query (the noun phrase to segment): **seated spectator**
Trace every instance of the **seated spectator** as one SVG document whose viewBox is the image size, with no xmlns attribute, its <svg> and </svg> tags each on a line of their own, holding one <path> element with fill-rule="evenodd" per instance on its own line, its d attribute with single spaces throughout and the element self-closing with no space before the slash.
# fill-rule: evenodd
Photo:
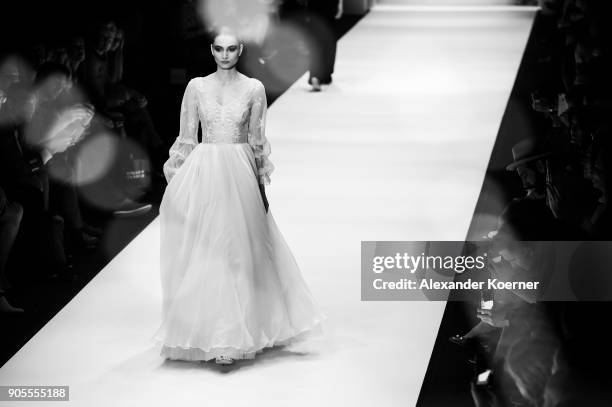
<svg viewBox="0 0 612 407">
<path fill-rule="evenodd" d="M 67 65 L 70 70 L 71 76 L 71 80 L 73 84 L 78 83 L 80 72 L 81 66 L 85 59 L 85 42 L 83 37 L 78 36 L 71 39 L 68 48 L 68 56 Z"/>
<path fill-rule="evenodd" d="M 50 56 L 49 61 L 66 66 L 68 65 L 69 58 L 68 53 L 66 46 L 62 43 L 59 43 L 50 49 Z"/>
<path fill-rule="evenodd" d="M 52 56 L 50 51 L 47 46 L 42 42 L 35 45 L 32 49 L 32 57 L 34 64 L 34 69 L 38 68 L 41 65 L 46 62 L 50 61 Z"/>
<path fill-rule="evenodd" d="M 74 105 L 66 108 L 59 101 L 60 97 L 69 85 L 69 72 L 65 65 L 49 62 L 40 66 L 37 72 L 31 104 L 32 115 L 25 131 L 25 140 L 41 154 L 42 168 L 49 181 L 49 209 L 52 214 L 61 216 L 64 222 L 66 245 L 71 251 L 83 248 L 93 248 L 98 241 L 97 237 L 90 235 L 87 231 L 95 228 L 86 225 L 82 219 L 73 169 L 68 159 L 67 149 L 76 143 L 85 134 L 94 113 L 85 106 Z"/>
<path fill-rule="evenodd" d="M 590 217 L 588 229 L 596 240 L 612 240 L 612 218 L 608 204 L 608 194 L 610 178 L 610 173 L 609 156 L 611 143 L 607 140 L 602 143 L 596 143 L 592 146 L 590 158 L 587 164 L 587 178 L 591 181 L 593 188 L 599 192 L 599 196 L 597 206 Z"/>
<path fill-rule="evenodd" d="M 514 199 L 506 206 L 499 219 L 499 228 L 503 229 L 502 234 L 514 235 L 516 240 L 552 240 L 559 237 L 560 227 L 546 203 L 546 158 L 553 154 L 543 147 L 537 140 L 525 139 L 517 143 L 512 148 L 513 162 L 506 166 L 507 171 L 514 171 L 520 177 L 524 195 Z"/>
<path fill-rule="evenodd" d="M 11 286 L 6 275 L 6 269 L 7 261 L 18 232 L 23 213 L 22 207 L 17 203 L 13 202 L 9 202 L 2 187 L 0 185 L 0 313 L 23 313 L 23 309 L 12 306 L 6 298 L 6 292 Z"/>
<path fill-rule="evenodd" d="M 37 278 L 53 276 L 60 276 L 64 278 L 72 278 L 64 251 L 63 238 L 63 218 L 52 215 L 49 211 L 49 183 L 48 178 L 42 168 L 42 160 L 40 155 L 28 148 L 26 144 L 21 142 L 23 138 L 23 129 L 31 115 L 28 92 L 23 92 L 23 85 L 14 81 L 9 89 L 2 89 L 7 97 L 0 110 L 3 120 L 0 124 L 0 183 L 9 200 L 18 203 L 23 210 L 20 232 L 15 242 L 15 249 L 29 254 L 22 259 L 25 265 L 24 269 L 36 273 L 33 277 Z M 37 256 L 30 256 L 33 250 Z"/>
<path fill-rule="evenodd" d="M 146 108 L 148 101 L 142 94 L 122 84 L 123 74 L 123 57 L 124 35 L 122 30 L 118 29 L 114 22 L 108 21 L 98 26 L 87 48 L 83 71 L 82 82 L 90 94 L 96 108 L 105 113 L 110 114 L 117 112 L 122 115 L 127 136 L 136 141 L 147 153 L 156 169 L 157 175 L 161 175 L 161 170 L 167 150 L 154 127 L 152 120 Z"/>
<path fill-rule="evenodd" d="M 94 111 L 87 105 L 78 104 L 65 107 L 59 98 L 69 85 L 69 71 L 65 66 L 52 63 L 45 63 L 39 69 L 36 82 L 37 86 L 32 98 L 32 117 L 26 129 L 26 138 L 30 145 L 39 150 L 44 164 L 51 177 L 52 187 L 57 193 L 53 194 L 51 206 L 62 216 L 67 223 L 69 240 L 76 242 L 75 247 L 87 248 L 94 246 L 98 239 L 88 234 L 95 228 L 83 223 L 78 208 L 74 161 L 70 157 L 70 152 L 64 153 L 67 149 L 75 144 L 86 134 L 92 122 L 95 130 L 105 125 L 94 117 Z M 116 195 L 115 212 L 118 216 L 138 216 L 151 210 L 151 205 L 137 203 L 124 196 L 120 189 L 112 180 L 108 179 L 103 185 L 107 196 Z M 112 171 L 119 170 L 112 167 Z"/>
<path fill-rule="evenodd" d="M 559 345 L 557 341 L 551 338 L 547 339 L 528 335 L 522 338 L 517 339 L 508 350 L 505 360 L 505 367 L 508 373 L 513 380 L 516 387 L 525 400 L 534 406 L 543 406 L 545 389 L 548 382 L 552 375 L 553 369 L 553 359 Z"/>
</svg>

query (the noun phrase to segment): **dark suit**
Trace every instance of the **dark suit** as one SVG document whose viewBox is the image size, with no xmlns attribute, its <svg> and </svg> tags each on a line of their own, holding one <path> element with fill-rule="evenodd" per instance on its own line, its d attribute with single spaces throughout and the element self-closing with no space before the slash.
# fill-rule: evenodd
<svg viewBox="0 0 612 407">
<path fill-rule="evenodd" d="M 4 191 L 0 186 L 0 295 L 4 294 L 11 285 L 6 276 L 6 265 L 19 229 L 23 213 L 23 209 L 19 203 L 8 201 Z"/>
<path fill-rule="evenodd" d="M 27 148 L 22 141 L 22 134 L 21 127 L 11 123 L 0 126 L 0 182 L 10 199 L 20 202 L 26 209 L 30 208 L 36 211 L 44 211 L 48 210 L 49 188 L 48 178 L 42 170 L 42 160 L 37 152 Z"/>
<path fill-rule="evenodd" d="M 22 138 L 21 126 L 5 123 L 0 128 L 0 184 L 5 191 L 9 200 L 18 203 L 20 222 L 20 226 L 13 249 L 25 270 L 35 270 L 39 272 L 51 272 L 62 269 L 66 263 L 63 242 L 63 219 L 58 216 L 53 216 L 49 210 L 49 182 L 48 175 L 37 151 L 29 150 L 24 143 L 20 142 Z M 19 278 L 28 278 L 24 275 Z"/>
</svg>

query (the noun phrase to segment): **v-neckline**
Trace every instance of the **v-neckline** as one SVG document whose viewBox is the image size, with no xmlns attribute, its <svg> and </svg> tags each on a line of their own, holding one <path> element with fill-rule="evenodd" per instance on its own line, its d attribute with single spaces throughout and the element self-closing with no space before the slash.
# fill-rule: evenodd
<svg viewBox="0 0 612 407">
<path fill-rule="evenodd" d="M 243 95 L 239 93 L 238 96 L 232 97 L 229 101 L 225 101 L 225 103 L 219 103 L 216 96 L 213 95 L 212 99 L 216 105 L 222 108 L 224 108 L 229 105 L 236 102 L 236 101 L 240 100 Z M 212 85 L 215 86 L 217 90 L 221 87 L 216 84 Z M 244 80 L 249 78 L 245 76 Z M 213 77 L 212 79 L 211 77 L 211 81 L 214 81 Z M 238 82 L 239 80 L 238 80 L 234 82 Z M 240 81 L 243 80 L 241 78 Z"/>
<path fill-rule="evenodd" d="M 219 103 L 215 97 L 212 98 L 214 103 L 218 106 L 222 108 L 224 108 L 229 105 L 235 102 L 240 99 L 241 95 L 238 96 L 233 98 L 229 101 L 227 101 L 224 103 L 223 104 Z"/>
</svg>

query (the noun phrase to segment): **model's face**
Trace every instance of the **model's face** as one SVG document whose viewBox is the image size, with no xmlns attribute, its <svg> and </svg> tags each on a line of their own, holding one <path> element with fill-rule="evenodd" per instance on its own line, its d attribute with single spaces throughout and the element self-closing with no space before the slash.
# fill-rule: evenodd
<svg viewBox="0 0 612 407">
<path fill-rule="evenodd" d="M 222 69 L 230 69 L 234 68 L 238 61 L 239 57 L 242 52 L 242 45 L 235 36 L 228 34 L 219 34 L 214 40 L 213 44 L 211 44 L 211 51 L 218 67 Z"/>
</svg>

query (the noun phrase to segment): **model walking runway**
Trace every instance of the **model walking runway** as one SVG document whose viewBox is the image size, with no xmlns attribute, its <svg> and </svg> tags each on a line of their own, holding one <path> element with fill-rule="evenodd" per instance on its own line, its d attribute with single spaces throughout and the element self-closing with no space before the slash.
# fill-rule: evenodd
<svg viewBox="0 0 612 407">
<path fill-rule="evenodd" d="M 369 405 L 404 406 L 415 404 L 444 309 L 443 302 L 360 302 L 360 241 L 365 240 L 463 240 L 467 232 L 492 147 L 532 23 L 533 9 L 418 10 L 396 6 L 377 6 L 339 42 L 333 85 L 313 94 L 304 75 L 268 109 L 267 133 L 276 170 L 267 192 L 271 210 L 313 294 L 327 317 L 324 336 L 280 349 L 267 350 L 252 360 L 244 360 L 226 368 L 209 363 L 163 360 L 151 337 L 159 323 L 162 300 L 159 277 L 159 220 L 154 221 L 117 256 L 65 308 L 0 369 L 0 385 L 70 385 L 70 406 L 168 406 L 253 406 Z"/>
</svg>

